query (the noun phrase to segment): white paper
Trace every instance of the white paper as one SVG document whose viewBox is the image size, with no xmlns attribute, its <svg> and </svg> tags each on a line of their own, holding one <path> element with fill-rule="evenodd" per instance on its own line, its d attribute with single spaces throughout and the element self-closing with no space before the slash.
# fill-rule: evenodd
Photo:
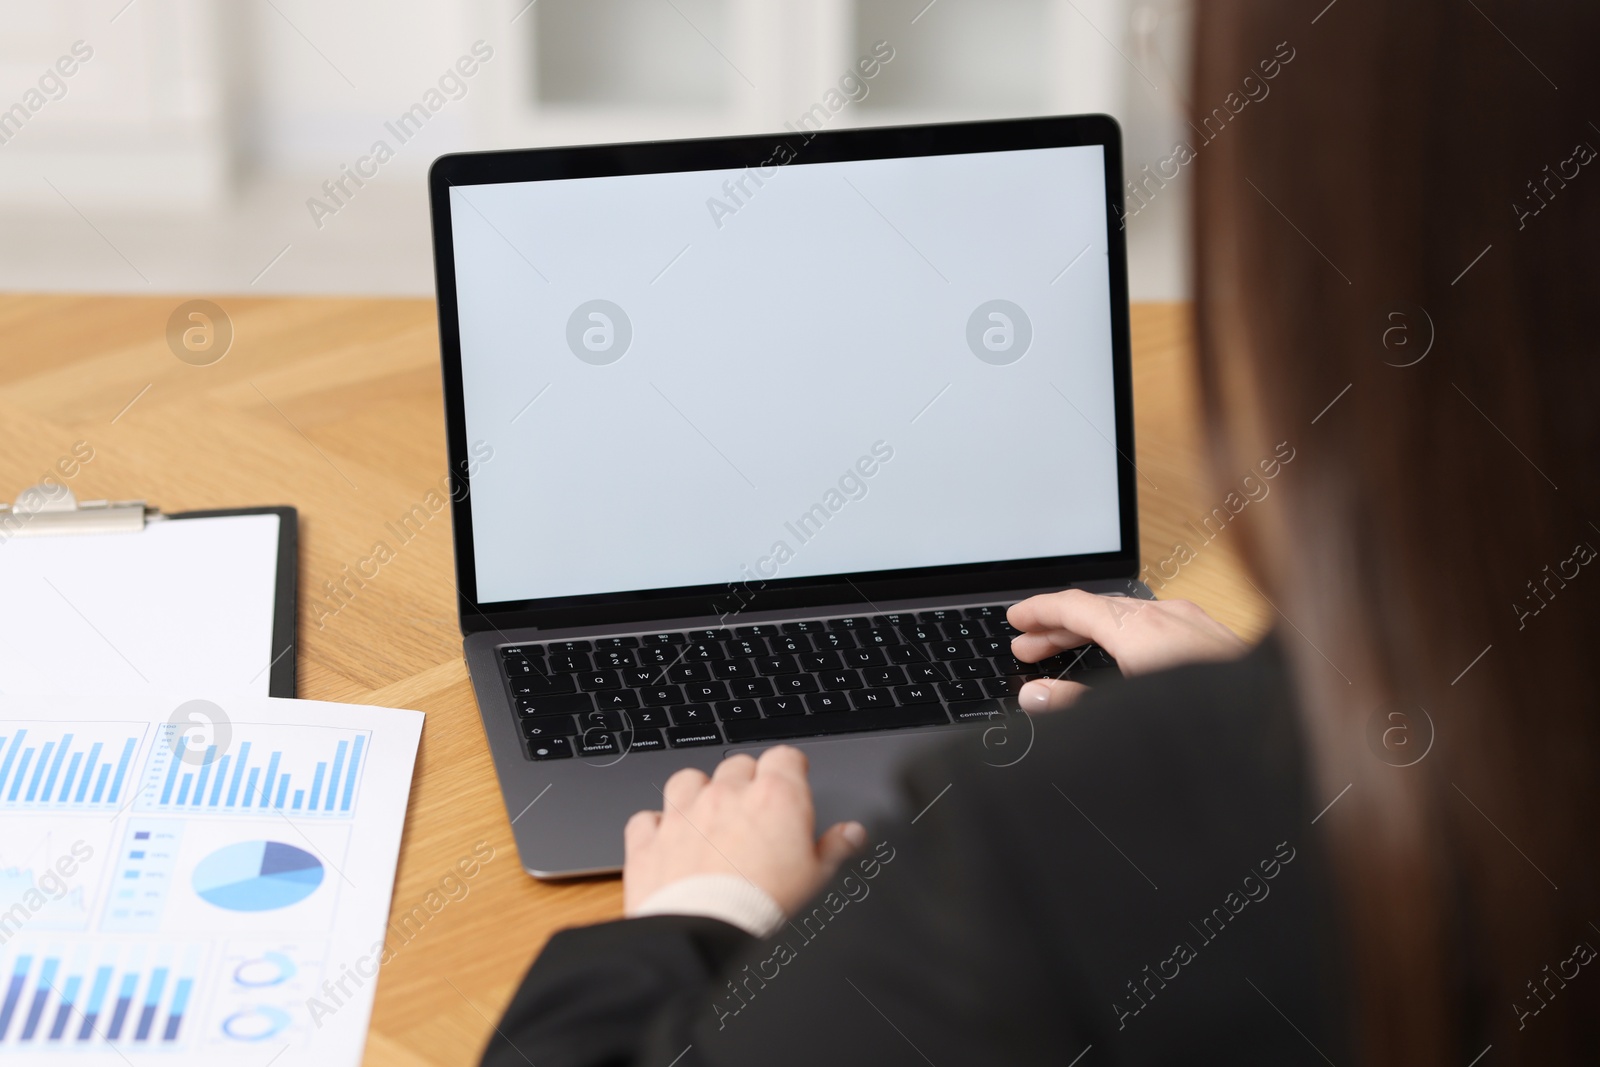
<svg viewBox="0 0 1600 1067">
<path fill-rule="evenodd" d="M 271 648 L 280 519 L 275 513 L 152 522 L 142 533 L 16 537 L 0 542 L 0 694 L 109 693 L 144 684 L 267 695 L 272 659 L 284 650 Z"/>
<path fill-rule="evenodd" d="M 257 697 L 167 698 L 137 687 L 109 699 L 0 697 L 0 1061 L 9 1064 L 263 1064 L 335 1067 L 359 1065 L 379 972 L 402 829 L 423 716 L 414 711 Z"/>
</svg>

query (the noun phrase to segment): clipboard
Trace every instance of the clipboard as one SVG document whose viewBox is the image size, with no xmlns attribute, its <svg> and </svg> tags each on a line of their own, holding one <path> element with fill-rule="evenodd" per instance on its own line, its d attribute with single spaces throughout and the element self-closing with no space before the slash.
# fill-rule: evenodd
<svg viewBox="0 0 1600 1067">
<path fill-rule="evenodd" d="M 0 602 L 30 598 L 38 612 L 10 611 L 0 622 L 0 691 L 108 695 L 124 682 L 242 691 L 275 697 L 296 697 L 298 512 L 290 506 L 163 512 L 141 500 L 79 502 L 67 486 L 35 486 L 18 494 L 15 504 L 0 503 Z"/>
</svg>

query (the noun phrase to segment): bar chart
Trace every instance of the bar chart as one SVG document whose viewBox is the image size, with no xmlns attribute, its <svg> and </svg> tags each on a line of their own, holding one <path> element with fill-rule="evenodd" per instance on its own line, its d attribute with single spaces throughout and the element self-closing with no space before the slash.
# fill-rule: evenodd
<svg viewBox="0 0 1600 1067">
<path fill-rule="evenodd" d="M 137 774 L 132 764 L 148 725 L 137 723 L 101 722 L 68 723 L 47 721 L 0 720 L 0 810 L 48 811 L 105 809 L 123 804 Z"/>
<path fill-rule="evenodd" d="M 196 748 L 176 724 L 162 724 L 135 803 L 139 811 L 182 812 L 186 814 L 231 814 L 274 811 L 311 817 L 351 818 L 370 741 L 370 732 L 317 727 L 235 723 L 228 752 L 219 751 L 215 743 Z"/>
<path fill-rule="evenodd" d="M 0 954 L 0 980 L 5 982 L 0 1005 L 0 1053 L 16 1053 L 27 1049 L 160 1048 L 176 1050 L 190 1037 L 189 1013 L 206 952 L 203 946 L 105 946 L 93 951 L 81 946 L 25 947 Z"/>
</svg>

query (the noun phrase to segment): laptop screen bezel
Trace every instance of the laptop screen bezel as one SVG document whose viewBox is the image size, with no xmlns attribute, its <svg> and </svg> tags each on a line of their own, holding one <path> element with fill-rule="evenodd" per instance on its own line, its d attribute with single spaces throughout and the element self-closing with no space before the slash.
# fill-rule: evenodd
<svg viewBox="0 0 1600 1067">
<path fill-rule="evenodd" d="M 625 625 L 677 618 L 725 617 L 745 611 L 794 610 L 856 602 L 884 602 L 934 596 L 962 596 L 1137 576 L 1139 565 L 1128 297 L 1120 128 L 1109 115 L 1078 116 L 758 135 L 692 140 L 450 154 L 436 160 L 428 173 L 449 462 L 458 608 L 463 633 L 518 627 Z M 451 187 L 534 181 L 760 167 L 772 160 L 778 143 L 787 144 L 795 157 L 787 165 L 1099 145 L 1103 148 L 1119 515 L 1121 549 L 1111 552 L 793 578 L 484 603 L 478 601 L 470 471 L 450 199 Z M 986 500 L 972 504 L 992 509 L 995 521 L 1006 521 L 1005 510 Z M 1072 492 L 1070 468 L 1061 469 L 1060 492 Z M 1022 522 L 1024 502 L 1019 501 L 1016 516 Z"/>
</svg>

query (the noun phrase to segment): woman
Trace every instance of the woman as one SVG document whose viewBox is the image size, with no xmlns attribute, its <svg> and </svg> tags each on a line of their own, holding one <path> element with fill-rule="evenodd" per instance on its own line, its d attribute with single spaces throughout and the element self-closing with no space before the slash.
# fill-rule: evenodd
<svg viewBox="0 0 1600 1067">
<path fill-rule="evenodd" d="M 1594 260 L 1600 245 L 1599 116 L 1590 60 L 1600 18 L 1592 4 L 1517 7 L 1504 3 L 1232 0 L 1198 10 L 1190 173 L 1196 223 L 1197 350 L 1215 472 L 1231 480 L 1288 440 L 1298 456 L 1273 498 L 1237 521 L 1254 580 L 1277 611 L 1279 629 L 1252 651 L 1190 604 L 1156 603 L 1130 611 L 1077 591 L 1015 605 L 1016 655 L 1032 661 L 1092 638 L 1113 653 L 1132 681 L 1082 696 L 1065 683 L 1028 687 L 1036 733 L 1026 757 L 1002 768 L 983 748 L 958 743 L 908 770 L 906 823 L 814 833 L 802 757 L 789 748 L 671 779 L 663 813 L 641 813 L 627 826 L 627 920 L 558 934 L 530 972 L 484 1057 L 488 1065 L 515 1064 L 1256 1062 L 1427 1064 L 1592 1062 L 1600 1049 L 1600 887 L 1591 828 L 1600 814 L 1595 758 L 1600 721 L 1600 577 L 1590 565 L 1600 538 Z M 1261 66 L 1289 54 L 1264 95 Z"/>
</svg>

